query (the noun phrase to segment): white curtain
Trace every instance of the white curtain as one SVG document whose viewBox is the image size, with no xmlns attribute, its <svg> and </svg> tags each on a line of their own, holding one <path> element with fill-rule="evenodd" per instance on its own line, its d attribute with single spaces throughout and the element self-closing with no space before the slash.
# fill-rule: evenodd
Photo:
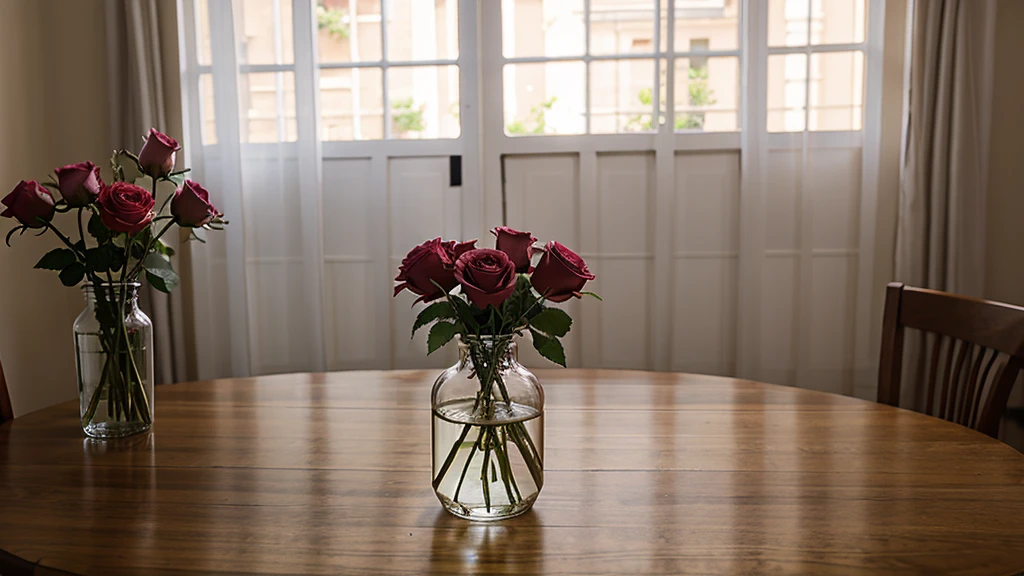
<svg viewBox="0 0 1024 576">
<path fill-rule="evenodd" d="M 258 4 L 223 1 L 183 2 L 183 45 L 195 47 L 196 22 L 213 30 L 210 62 L 203 62 L 203 54 L 186 50 L 185 92 L 190 120 L 187 152 L 195 177 L 210 190 L 212 200 L 230 222 L 225 232 L 199 231 L 207 244 L 193 243 L 197 360 L 199 378 L 324 370 L 324 344 L 322 323 L 321 156 L 315 122 L 317 106 L 315 83 L 303 75 L 314 75 L 315 27 L 311 2 L 294 2 L 281 0 L 259 4 L 272 10 L 269 14 L 245 14 L 244 9 Z M 258 18 L 260 25 L 274 26 L 272 55 L 248 50 L 245 30 Z M 277 117 L 259 118 L 250 113 L 249 102 L 267 97 L 276 100 Z M 199 96 L 212 97 L 215 122 L 198 118 Z"/>
<path fill-rule="evenodd" d="M 896 253 L 896 279 L 906 284 L 979 297 L 984 295 L 987 174 L 996 3 L 992 0 L 916 0 L 914 7 L 908 121 L 905 127 L 905 155 L 901 180 Z M 920 341 L 912 339 L 907 342 L 906 381 L 917 384 L 903 387 L 904 405 L 921 402 L 924 370 L 914 368 L 921 362 Z"/>
</svg>

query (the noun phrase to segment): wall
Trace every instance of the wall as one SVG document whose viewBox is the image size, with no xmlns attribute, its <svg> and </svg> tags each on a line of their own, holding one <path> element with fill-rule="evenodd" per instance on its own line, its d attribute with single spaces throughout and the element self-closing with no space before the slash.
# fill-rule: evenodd
<svg viewBox="0 0 1024 576">
<path fill-rule="evenodd" d="M 0 37 L 0 75 L 5 89 L 0 90 L 0 194 L 5 195 L 21 179 L 42 179 L 57 166 L 89 159 L 99 164 L 110 154 L 108 124 L 107 85 L 105 73 L 104 13 L 101 2 L 84 2 L 0 0 L 0 22 L 8 23 Z M 77 396 L 71 324 L 85 305 L 79 291 L 63 287 L 53 273 L 31 269 L 40 256 L 59 243 L 51 234 L 37 238 L 28 234 L 12 239 L 13 248 L 0 247 L 0 355 L 16 416 Z M 0 232 L 6 233 L 11 227 L 7 220 L 0 222 Z M 74 220 L 58 220 L 71 228 Z"/>
</svg>

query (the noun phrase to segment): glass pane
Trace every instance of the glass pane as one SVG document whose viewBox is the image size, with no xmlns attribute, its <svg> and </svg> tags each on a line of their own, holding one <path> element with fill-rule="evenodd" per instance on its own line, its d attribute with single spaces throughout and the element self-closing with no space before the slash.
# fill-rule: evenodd
<svg viewBox="0 0 1024 576">
<path fill-rule="evenodd" d="M 213 83 L 212 76 L 208 74 L 199 75 L 199 99 L 201 131 L 201 141 L 203 145 L 211 145 L 217 143 L 216 123 L 214 110 L 215 110 Z"/>
<path fill-rule="evenodd" d="M 297 136 L 294 77 L 294 72 L 248 73 L 239 75 L 241 122 L 241 141 L 251 143 L 296 141 Z"/>
<path fill-rule="evenodd" d="M 459 50 L 458 13 L 458 0 L 387 0 L 388 23 L 387 21 L 388 51 L 387 58 L 392 61 L 438 60 L 453 60 L 457 58 Z"/>
<path fill-rule="evenodd" d="M 806 95 L 807 97 L 806 66 L 806 54 L 789 54 L 787 55 L 769 55 L 768 60 L 767 128 L 769 132 L 791 132 L 804 130 Z"/>
<path fill-rule="evenodd" d="M 318 55 L 321 62 L 335 63 L 340 62 L 377 61 L 381 60 L 381 0 L 317 0 L 316 13 L 318 29 Z"/>
<path fill-rule="evenodd" d="M 320 92 L 321 136 L 324 141 L 355 140 L 376 140 L 384 138 L 384 130 L 382 88 L 382 70 L 378 68 L 356 68 L 352 69 L 322 70 L 320 74 Z"/>
<path fill-rule="evenodd" d="M 590 5 L 591 24 L 590 53 L 598 55 L 634 53 L 654 53 L 656 49 L 654 42 L 655 9 L 653 0 L 591 0 Z"/>
<path fill-rule="evenodd" d="M 287 0 L 241 0 L 239 6 L 242 29 L 239 41 L 242 46 L 241 52 L 243 60 L 240 64 L 291 64 L 294 60 L 294 46 L 291 2 Z"/>
<path fill-rule="evenodd" d="M 596 61 L 591 63 L 590 76 L 591 110 L 591 133 L 612 133 L 646 131 L 656 130 L 656 126 L 652 124 L 653 100 L 654 60 L 616 60 L 614 61 Z"/>
<path fill-rule="evenodd" d="M 583 55 L 585 46 L 584 7 L 582 0 L 501 0 L 503 53 L 506 58 L 544 56 L 550 57 Z"/>
<path fill-rule="evenodd" d="M 388 69 L 388 96 L 391 118 L 390 137 L 401 139 L 439 138 L 457 138 L 460 134 L 459 101 L 459 70 L 456 65 L 442 66 L 400 67 Z"/>
<path fill-rule="evenodd" d="M 554 62 L 550 63 L 510 64 L 503 67 L 505 132 L 509 135 L 569 134 L 582 134 L 585 130 L 585 70 L 583 62 Z"/>
<path fill-rule="evenodd" d="M 864 82 L 864 55 L 861 51 L 812 54 L 811 59 L 811 68 L 809 129 L 813 131 L 859 130 L 862 126 Z"/>
<path fill-rule="evenodd" d="M 859 43 L 865 41 L 866 15 L 867 9 L 865 0 L 814 0 L 812 9 L 813 15 L 811 23 L 811 44 L 836 44 Z"/>
<path fill-rule="evenodd" d="M 741 0 L 675 0 L 675 24 L 674 43 L 676 52 L 707 50 L 736 50 L 739 46 L 738 38 L 739 24 L 739 7 Z"/>
<path fill-rule="evenodd" d="M 691 130 L 707 132 L 726 132 L 739 130 L 739 59 L 735 57 L 714 57 L 712 58 L 681 58 L 676 60 L 675 77 L 675 131 Z"/>
<path fill-rule="evenodd" d="M 194 14 L 196 22 L 195 27 L 197 50 L 197 57 L 199 65 L 208 65 L 212 64 L 211 51 L 211 40 L 209 22 L 209 9 L 208 0 L 197 0 L 194 6 Z"/>
<path fill-rule="evenodd" d="M 768 46 L 806 46 L 808 39 L 808 12 L 810 0 L 768 0 Z M 844 2 L 849 0 L 838 0 Z"/>
</svg>

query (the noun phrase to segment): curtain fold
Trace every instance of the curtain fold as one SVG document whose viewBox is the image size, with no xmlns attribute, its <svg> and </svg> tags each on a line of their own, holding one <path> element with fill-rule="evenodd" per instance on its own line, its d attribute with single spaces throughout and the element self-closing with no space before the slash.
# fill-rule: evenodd
<svg viewBox="0 0 1024 576">
<path fill-rule="evenodd" d="M 991 61 L 993 57 L 995 2 L 991 0 L 917 0 L 914 5 L 908 119 L 905 128 L 905 153 L 901 179 L 894 278 L 907 284 L 980 297 L 984 293 L 985 215 L 989 129 L 988 111 L 992 95 Z M 909 386 L 904 386 L 904 402 L 915 405 L 923 401 L 921 341 L 908 338 L 906 354 Z"/>
<path fill-rule="evenodd" d="M 159 0 L 107 0 L 107 21 L 108 79 L 110 90 L 110 108 L 112 148 L 138 150 L 142 138 L 151 127 L 170 133 L 175 131 L 168 123 L 167 96 L 162 58 L 164 51 L 176 47 L 175 40 L 168 37 L 160 25 Z M 141 305 L 154 323 L 154 342 L 155 380 L 157 384 L 172 383 L 187 379 L 186 340 L 183 300 L 180 289 L 166 295 L 146 284 L 141 293 Z M 182 247 L 179 239 L 170 233 L 163 238 L 165 242 L 178 252 Z M 175 263 L 183 279 L 189 276 L 189 270 L 181 270 L 181 259 L 177 258 Z M 161 194 L 173 193 L 173 186 L 161 182 Z"/>
</svg>

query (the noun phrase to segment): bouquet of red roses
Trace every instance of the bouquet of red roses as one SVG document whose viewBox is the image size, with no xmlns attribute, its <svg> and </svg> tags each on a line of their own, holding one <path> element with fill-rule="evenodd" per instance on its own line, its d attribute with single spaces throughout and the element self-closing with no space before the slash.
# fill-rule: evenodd
<svg viewBox="0 0 1024 576">
<path fill-rule="evenodd" d="M 82 425 L 91 436 L 122 435 L 148 427 L 152 417 L 151 392 L 152 368 L 144 363 L 147 344 L 143 328 L 152 326 L 146 321 L 145 326 L 134 323 L 138 279 L 143 275 L 154 288 L 169 293 L 180 281 L 170 262 L 175 251 L 160 239 L 174 225 L 189 229 L 191 237 L 201 240 L 195 229 L 221 230 L 227 222 L 210 202 L 207 190 L 185 176 L 189 170 L 173 171 L 178 142 L 152 128 L 137 156 L 128 150 L 115 151 L 110 160 L 112 182 L 104 184 L 99 167 L 88 161 L 57 168 L 48 182 L 22 181 L 1 201 L 6 208 L 0 215 L 18 221 L 5 237 L 9 247 L 12 235 L 30 230 L 51 231 L 65 246 L 46 253 L 34 267 L 58 272 L 60 281 L 69 288 L 83 282 L 94 313 L 88 333 L 76 334 L 80 391 L 83 395 Z M 60 230 L 53 222 L 56 213 L 74 212 L 78 240 Z M 156 210 L 159 182 L 172 182 L 176 191 L 167 195 Z M 104 399 L 107 407 L 102 417 L 96 414 Z M 101 358 L 99 366 L 90 366 L 96 357 Z M 149 190 L 135 183 L 149 184 Z"/>
<path fill-rule="evenodd" d="M 496 237 L 496 249 L 475 248 L 476 241 L 461 242 L 432 239 L 413 249 L 401 263 L 394 295 L 406 289 L 420 296 L 417 301 L 429 302 L 414 322 L 412 332 L 429 325 L 428 355 L 458 336 L 460 361 L 437 379 L 432 392 L 434 473 L 433 488 L 446 509 L 462 518 L 492 520 L 519 515 L 531 507 L 543 484 L 543 391 L 534 375 L 517 362 L 515 337 L 530 333 L 534 348 L 547 359 L 565 367 L 565 353 L 560 339 L 568 333 L 573 321 L 565 311 L 547 305 L 594 293 L 582 291 L 587 282 L 594 279 L 582 258 L 558 242 L 551 241 L 542 249 L 535 248 L 533 234 L 501 226 L 491 231 Z M 535 251 L 543 253 L 535 267 L 532 263 Z"/>
<path fill-rule="evenodd" d="M 459 334 L 466 336 L 522 335 L 529 330 L 535 348 L 542 356 L 565 367 L 565 354 L 559 339 L 570 331 L 572 318 L 562 309 L 544 306 L 545 302 L 559 303 L 586 295 L 599 298 L 595 293 L 583 291 L 585 284 L 594 278 L 581 257 L 560 243 L 551 240 L 542 250 L 535 247 L 536 238 L 529 232 L 522 232 L 503 226 L 491 230 L 496 237 L 496 249 L 475 248 L 476 240 L 465 242 L 430 240 L 414 248 L 402 261 L 396 281 L 395 295 L 406 289 L 418 295 L 417 303 L 444 299 L 421 310 L 412 328 L 413 332 L 432 323 L 428 338 L 428 355 L 443 346 Z M 543 253 L 537 265 L 532 266 L 534 252 Z M 451 294 L 456 287 L 460 289 L 458 293 Z"/>
</svg>

